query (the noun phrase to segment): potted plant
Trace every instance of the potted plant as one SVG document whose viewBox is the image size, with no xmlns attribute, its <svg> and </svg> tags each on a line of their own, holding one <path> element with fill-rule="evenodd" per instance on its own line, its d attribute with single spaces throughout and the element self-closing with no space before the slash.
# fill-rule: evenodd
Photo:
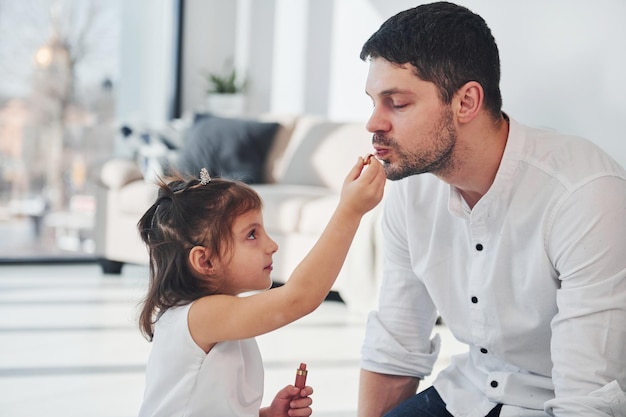
<svg viewBox="0 0 626 417">
<path fill-rule="evenodd" d="M 208 73 L 206 77 L 209 85 L 207 89 L 207 110 L 211 113 L 228 116 L 236 116 L 243 113 L 245 105 L 245 94 L 246 82 L 238 79 L 236 68 L 221 74 L 215 73 Z"/>
</svg>

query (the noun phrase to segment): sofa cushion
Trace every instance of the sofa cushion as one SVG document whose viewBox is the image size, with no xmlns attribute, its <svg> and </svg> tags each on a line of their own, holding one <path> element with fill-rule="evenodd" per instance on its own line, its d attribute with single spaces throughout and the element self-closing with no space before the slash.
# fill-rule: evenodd
<svg viewBox="0 0 626 417">
<path fill-rule="evenodd" d="M 158 188 L 157 184 L 144 181 L 134 181 L 119 190 L 119 210 L 123 213 L 136 217 L 137 221 L 156 200 L 158 193 Z"/>
<path fill-rule="evenodd" d="M 265 177 L 264 183 L 276 183 L 279 173 L 279 167 L 298 119 L 297 115 L 281 113 L 267 113 L 259 115 L 258 120 L 264 122 L 278 122 L 280 126 L 277 131 L 272 145 L 266 158 Z"/>
<path fill-rule="evenodd" d="M 266 158 L 272 146 L 279 124 L 274 122 L 262 122 L 254 120 L 218 117 L 211 115 L 201 115 L 189 129 L 179 162 L 178 171 L 193 176 L 198 176 L 201 168 L 206 167 L 211 176 L 240 180 L 250 184 L 263 182 L 265 175 L 265 166 Z"/>
<path fill-rule="evenodd" d="M 120 158 L 117 158 L 106 161 L 103 165 L 100 172 L 100 182 L 110 189 L 118 189 L 134 181 L 143 179 L 143 174 L 135 162 L 129 159 Z"/>
<path fill-rule="evenodd" d="M 324 120 L 313 116 L 299 118 L 284 155 L 281 168 L 279 183 L 284 184 L 300 184 L 312 186 L 326 187 L 336 191 L 340 190 L 346 175 L 356 162 L 358 157 L 372 152 L 371 135 L 366 129 L 364 123 L 342 123 Z"/>
<path fill-rule="evenodd" d="M 340 197 L 340 193 L 332 193 L 311 201 L 302 207 L 299 224 L 299 232 L 303 234 L 312 235 L 319 235 L 328 223 L 338 204 Z"/>
<path fill-rule="evenodd" d="M 271 232 L 278 233 L 299 233 L 302 221 L 302 213 L 305 207 L 315 201 L 329 195 L 329 190 L 325 188 L 312 186 L 268 184 L 255 184 L 253 187 L 261 197 L 263 204 L 264 225 L 271 237 Z"/>
</svg>

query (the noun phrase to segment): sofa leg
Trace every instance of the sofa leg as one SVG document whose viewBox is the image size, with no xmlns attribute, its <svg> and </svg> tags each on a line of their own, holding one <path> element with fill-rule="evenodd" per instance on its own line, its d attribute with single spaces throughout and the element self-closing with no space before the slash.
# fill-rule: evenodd
<svg viewBox="0 0 626 417">
<path fill-rule="evenodd" d="M 325 299 L 325 301 L 334 301 L 342 303 L 346 304 L 345 303 L 339 292 L 331 290 Z"/>
<path fill-rule="evenodd" d="M 123 263 L 118 261 L 109 260 L 109 259 L 100 258 L 98 261 L 102 271 L 104 274 L 119 275 L 121 274 Z"/>
</svg>

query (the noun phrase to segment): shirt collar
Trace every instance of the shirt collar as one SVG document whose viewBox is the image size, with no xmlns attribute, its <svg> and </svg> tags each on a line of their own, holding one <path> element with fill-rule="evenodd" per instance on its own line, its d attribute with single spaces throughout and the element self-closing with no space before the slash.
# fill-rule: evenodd
<svg viewBox="0 0 626 417">
<path fill-rule="evenodd" d="M 487 192 L 480 201 L 490 197 L 500 195 L 509 189 L 511 182 L 510 180 L 514 174 L 521 156 L 522 158 L 525 139 L 523 127 L 516 121 L 503 112 L 504 117 L 509 123 L 509 131 L 505 148 L 497 173 L 493 183 Z M 451 214 L 464 219 L 469 219 L 472 210 L 466 202 L 457 188 L 453 185 L 449 185 L 449 194 L 448 209 Z"/>
</svg>

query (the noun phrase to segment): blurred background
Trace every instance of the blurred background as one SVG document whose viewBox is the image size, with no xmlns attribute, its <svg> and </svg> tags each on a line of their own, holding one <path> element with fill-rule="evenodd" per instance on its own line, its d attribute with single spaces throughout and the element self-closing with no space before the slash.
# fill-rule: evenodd
<svg viewBox="0 0 626 417">
<path fill-rule="evenodd" d="M 358 58 L 362 43 L 391 15 L 424 2 L 399 0 L 0 0 L 0 393 L 0 416 L 60 415 L 122 417 L 136 415 L 143 390 L 143 377 L 149 346 L 136 327 L 136 308 L 146 288 L 147 266 L 134 264 L 115 279 L 103 275 L 95 263 L 96 191 L 100 164 L 114 157 L 125 156 L 137 161 L 146 173 L 163 148 L 151 142 L 157 136 L 175 137 L 192 114 L 207 111 L 211 74 L 228 75 L 234 71 L 246 85 L 240 117 L 270 114 L 312 115 L 338 121 L 367 121 L 372 103 L 363 91 L 369 65 Z M 520 2 L 493 0 L 458 0 L 487 20 L 501 51 L 504 111 L 520 122 L 584 136 L 598 144 L 626 167 L 626 150 L 622 122 L 626 114 L 624 72 L 626 65 L 626 0 L 527 0 Z M 358 362 L 365 317 L 347 310 L 345 304 L 329 301 L 307 318 L 258 339 L 266 365 L 267 398 L 291 379 L 299 361 L 310 360 L 310 381 L 316 390 L 316 416 L 345 417 L 355 414 L 358 383 Z M 446 340 L 437 367 L 445 366 L 451 355 L 463 349 L 442 324 L 435 329 Z"/>
<path fill-rule="evenodd" d="M 247 82 L 244 114 L 279 113 L 314 114 L 337 120 L 367 120 L 371 105 L 363 90 L 368 65 L 358 59 L 361 44 L 389 16 L 421 2 L 402 0 L 103 0 L 0 0 L 0 260 L 11 261 L 46 259 L 90 259 L 93 255 L 94 171 L 100 162 L 114 155 L 141 154 L 143 143 L 131 142 L 120 132 L 128 124 L 145 132 L 175 126 L 176 121 L 206 106 L 207 74 L 235 69 Z M 624 0 L 529 0 L 521 3 L 492 0 L 460 0 L 462 4 L 482 15 L 491 27 L 501 51 L 504 108 L 515 120 L 585 136 L 603 147 L 620 162 L 626 165 L 626 147 L 620 122 L 626 112 L 623 70 L 626 65 L 626 27 L 622 21 L 626 13 Z"/>
</svg>

